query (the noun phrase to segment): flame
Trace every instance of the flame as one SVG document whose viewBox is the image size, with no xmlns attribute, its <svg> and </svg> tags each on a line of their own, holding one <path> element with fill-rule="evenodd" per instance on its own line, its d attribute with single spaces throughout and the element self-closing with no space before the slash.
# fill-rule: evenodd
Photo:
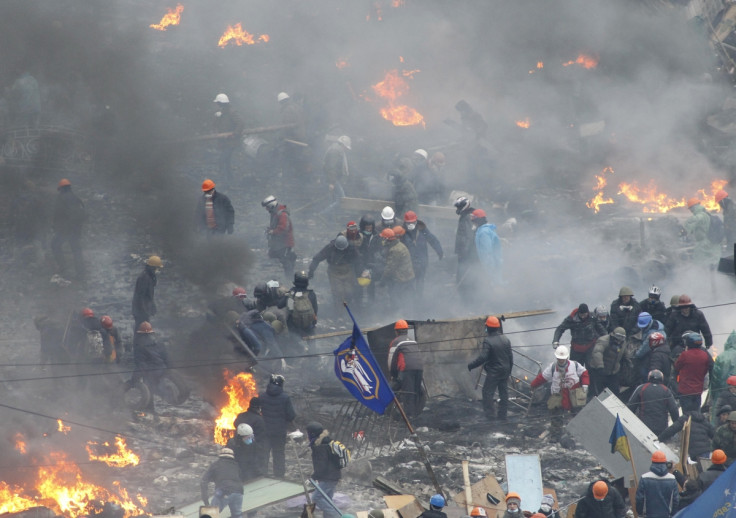
<svg viewBox="0 0 736 518">
<path fill-rule="evenodd" d="M 614 170 L 610 167 L 607 167 L 602 170 L 600 175 L 595 175 L 597 182 L 596 186 L 593 187 L 593 190 L 598 191 L 602 190 L 607 184 L 607 180 L 606 180 L 604 175 L 607 173 L 613 174 Z"/>
<path fill-rule="evenodd" d="M 609 198 L 605 198 L 602 191 L 597 193 L 595 197 L 585 204 L 586 206 L 593 209 L 595 213 L 598 213 L 600 209 L 600 205 L 608 204 L 612 204 L 614 203 L 613 199 Z"/>
<path fill-rule="evenodd" d="M 39 502 L 31 498 L 21 495 L 22 489 L 14 486 L 9 486 L 5 481 L 0 481 L 0 514 L 11 512 L 16 512 L 39 506 Z"/>
<path fill-rule="evenodd" d="M 22 454 L 26 454 L 27 452 L 26 444 L 24 438 L 24 436 L 20 433 L 16 433 L 14 437 L 15 443 L 15 449 L 19 451 Z"/>
<path fill-rule="evenodd" d="M 711 346 L 710 351 L 712 357 L 714 361 L 717 359 L 718 355 L 718 348 L 715 346 Z"/>
<path fill-rule="evenodd" d="M 348 61 L 345 59 L 338 59 L 336 62 L 336 67 L 341 70 L 346 68 L 350 66 Z"/>
<path fill-rule="evenodd" d="M 536 65 L 536 69 L 538 70 L 542 70 L 544 68 L 544 64 L 543 61 L 538 61 Z M 535 70 L 531 70 L 530 69 L 529 74 L 531 74 L 535 73 Z"/>
<path fill-rule="evenodd" d="M 158 30 L 162 31 L 166 31 L 168 26 L 173 25 L 179 25 L 184 6 L 178 3 L 175 9 L 168 9 L 168 12 L 162 18 L 159 24 L 152 24 L 148 27 Z"/>
<path fill-rule="evenodd" d="M 396 126 L 410 126 L 420 124 L 425 127 L 424 117 L 415 109 L 398 102 L 399 98 L 406 94 L 409 90 L 409 85 L 403 77 L 411 77 L 420 70 L 403 71 L 400 75 L 396 68 L 387 72 L 383 80 L 372 86 L 373 91 L 387 102 L 388 106 L 381 109 L 380 112 L 383 118 L 391 122 Z"/>
<path fill-rule="evenodd" d="M 225 445 L 230 436 L 233 429 L 233 423 L 237 415 L 245 411 L 249 405 L 250 399 L 258 395 L 256 383 L 253 374 L 249 373 L 240 373 L 233 375 L 225 368 L 224 375 L 226 384 L 221 391 L 226 394 L 228 398 L 227 404 L 221 408 L 219 416 L 215 422 L 214 440 L 216 444 Z"/>
<path fill-rule="evenodd" d="M 522 120 L 518 120 L 514 123 L 519 127 L 524 129 L 528 129 L 530 126 L 530 119 L 527 117 Z"/>
<path fill-rule="evenodd" d="M 229 26 L 223 34 L 218 42 L 218 46 L 222 48 L 226 47 L 231 42 L 238 46 L 242 46 L 243 44 L 252 45 L 258 42 L 268 42 L 270 38 L 267 34 L 260 35 L 256 39 L 253 35 L 242 29 L 241 23 L 238 23 L 233 26 Z"/>
<path fill-rule="evenodd" d="M 586 69 L 591 69 L 596 67 L 599 61 L 597 56 L 592 56 L 581 53 L 574 61 L 569 61 L 563 64 L 565 67 L 576 64 L 581 66 Z"/>
<path fill-rule="evenodd" d="M 125 441 L 122 437 L 117 436 L 115 442 L 115 447 L 112 447 L 109 442 L 105 442 L 101 445 L 94 441 L 88 441 L 86 448 L 90 460 L 95 460 L 103 462 L 112 467 L 116 467 L 135 466 L 139 464 L 139 456 L 128 449 Z"/>
<path fill-rule="evenodd" d="M 702 199 L 701 204 L 709 211 L 720 211 L 720 206 L 715 199 L 715 195 L 719 190 L 723 189 L 728 182 L 727 180 L 718 179 L 711 182 L 711 194 L 707 194 L 703 188 L 697 191 Z"/>
<path fill-rule="evenodd" d="M 391 3 L 392 8 L 399 8 L 404 6 L 405 4 L 405 0 L 392 0 L 392 5 Z"/>
<path fill-rule="evenodd" d="M 659 192 L 654 180 L 650 180 L 646 187 L 641 187 L 635 182 L 630 183 L 622 182 L 619 186 L 618 194 L 623 194 L 629 201 L 644 205 L 643 212 L 648 213 L 665 213 L 675 208 L 687 206 L 684 198 L 676 199 L 664 193 Z"/>
<path fill-rule="evenodd" d="M 586 207 L 594 209 L 594 213 L 598 213 L 600 209 L 600 205 L 607 204 L 613 204 L 614 202 L 612 198 L 608 197 L 609 198 L 604 197 L 603 189 L 607 186 L 607 181 L 605 177 L 606 174 L 613 174 L 614 172 L 613 168 L 609 167 L 605 167 L 600 174 L 595 175 L 597 182 L 593 189 L 594 191 L 598 191 L 595 197 L 586 203 Z"/>
<path fill-rule="evenodd" d="M 64 425 L 61 419 L 58 419 L 57 422 L 58 424 L 57 431 L 61 432 L 66 435 L 71 429 L 71 427 Z"/>
</svg>

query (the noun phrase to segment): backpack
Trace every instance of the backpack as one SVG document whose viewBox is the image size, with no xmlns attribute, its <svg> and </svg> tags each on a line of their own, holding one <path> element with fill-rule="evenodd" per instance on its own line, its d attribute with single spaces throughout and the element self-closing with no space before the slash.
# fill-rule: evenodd
<svg viewBox="0 0 736 518">
<path fill-rule="evenodd" d="M 720 244 L 725 237 L 724 225 L 722 220 L 717 215 L 707 212 L 710 218 L 710 222 L 707 234 L 709 241 L 714 244 Z"/>
<path fill-rule="evenodd" d="M 336 461 L 340 469 L 346 468 L 351 459 L 351 452 L 345 445 L 340 442 L 336 440 L 332 440 L 329 444 L 333 457 Z"/>
<path fill-rule="evenodd" d="M 291 318 L 292 322 L 297 328 L 305 330 L 311 329 L 314 325 L 315 321 L 315 314 L 313 306 L 309 299 L 307 291 L 298 291 L 290 295 L 289 308 L 291 311 Z"/>
</svg>

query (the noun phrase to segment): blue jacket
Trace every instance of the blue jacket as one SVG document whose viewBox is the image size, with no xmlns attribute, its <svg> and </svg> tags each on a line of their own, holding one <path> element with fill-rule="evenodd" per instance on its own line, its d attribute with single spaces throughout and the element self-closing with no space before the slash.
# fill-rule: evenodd
<svg viewBox="0 0 736 518">
<path fill-rule="evenodd" d="M 501 269 L 503 264 L 501 243 L 496 232 L 496 225 L 487 223 L 477 229 L 475 235 L 475 242 L 478 258 L 483 268 L 490 277 L 496 283 L 502 283 Z"/>
<path fill-rule="evenodd" d="M 640 479 L 636 494 L 636 510 L 639 515 L 646 515 L 646 518 L 669 518 L 677 511 L 679 500 L 678 485 L 674 475 L 668 472 L 666 463 L 653 463 L 649 472 L 645 473 Z"/>
</svg>

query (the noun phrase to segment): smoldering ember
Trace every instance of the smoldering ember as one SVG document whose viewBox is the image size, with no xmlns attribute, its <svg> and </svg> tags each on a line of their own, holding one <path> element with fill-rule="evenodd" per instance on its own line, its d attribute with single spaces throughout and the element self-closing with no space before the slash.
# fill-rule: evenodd
<svg viewBox="0 0 736 518">
<path fill-rule="evenodd" d="M 0 319 L 0 516 L 41 517 L 228 516 L 231 508 L 250 517 L 387 516 L 556 516 L 704 516 L 733 504 L 718 484 L 733 476 L 736 378 L 734 254 L 736 211 L 730 197 L 736 169 L 733 5 L 720 0 L 516 1 L 365 0 L 271 1 L 6 0 L 0 4 L 0 145 L 2 292 Z M 668 489 L 669 500 L 652 494 L 652 478 Z"/>
</svg>

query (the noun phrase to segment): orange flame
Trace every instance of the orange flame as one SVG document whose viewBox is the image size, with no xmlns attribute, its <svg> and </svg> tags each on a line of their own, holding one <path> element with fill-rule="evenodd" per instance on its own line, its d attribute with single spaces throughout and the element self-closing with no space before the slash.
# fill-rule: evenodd
<svg viewBox="0 0 736 518">
<path fill-rule="evenodd" d="M 71 427 L 64 425 L 61 419 L 57 419 L 58 427 L 57 426 L 57 431 L 61 432 L 66 435 L 71 429 Z"/>
<path fill-rule="evenodd" d="M 618 194 L 623 194 L 629 201 L 644 205 L 643 212 L 648 213 L 665 213 L 675 208 L 687 206 L 685 198 L 675 199 L 665 193 L 660 193 L 653 179 L 651 180 L 646 187 L 641 187 L 635 182 L 630 183 L 622 182 L 619 186 L 619 190 Z"/>
<path fill-rule="evenodd" d="M 168 9 L 168 12 L 162 18 L 159 24 L 152 24 L 148 27 L 158 30 L 162 31 L 166 31 L 168 26 L 173 25 L 179 25 L 181 17 L 184 8 L 182 4 L 178 4 L 175 9 Z"/>
<path fill-rule="evenodd" d="M 236 417 L 247 409 L 251 398 L 258 395 L 256 383 L 253 374 L 249 373 L 239 373 L 233 376 L 226 368 L 224 374 L 226 384 L 221 391 L 228 396 L 228 402 L 221 408 L 219 417 L 215 421 L 214 441 L 216 444 L 225 445 L 230 436 L 233 429 L 233 424 Z"/>
<path fill-rule="evenodd" d="M 260 35 L 256 39 L 253 35 L 242 29 L 241 23 L 238 23 L 233 26 L 229 26 L 223 34 L 218 42 L 218 46 L 222 48 L 226 47 L 228 44 L 233 43 L 238 46 L 242 46 L 243 44 L 252 45 L 258 42 L 268 42 L 270 38 L 267 34 Z"/>
<path fill-rule="evenodd" d="M 705 190 L 703 189 L 698 190 L 698 193 L 702 199 L 702 205 L 709 211 L 720 211 L 720 205 L 716 202 L 715 198 L 715 194 L 720 190 L 724 188 L 728 181 L 724 180 L 718 179 L 711 182 L 711 194 L 706 194 Z"/>
<path fill-rule="evenodd" d="M 542 61 L 538 61 L 536 65 L 536 69 L 538 70 L 542 70 L 544 68 L 544 64 Z M 529 74 L 531 74 L 535 73 L 535 70 L 529 70 Z"/>
<path fill-rule="evenodd" d="M 4 481 L 0 481 L 0 514 L 11 512 L 17 512 L 34 507 L 40 506 L 39 502 L 32 498 L 21 495 L 22 492 L 22 488 L 10 486 Z"/>
<path fill-rule="evenodd" d="M 399 8 L 404 6 L 405 4 L 405 0 L 392 0 L 392 8 Z"/>
<path fill-rule="evenodd" d="M 16 433 L 14 437 L 15 443 L 15 449 L 19 451 L 22 455 L 27 453 L 27 447 L 25 442 L 24 437 L 21 433 Z"/>
<path fill-rule="evenodd" d="M 612 204 L 614 203 L 613 199 L 609 198 L 605 198 L 603 192 L 601 191 L 596 194 L 596 196 L 588 202 L 586 202 L 586 206 L 593 209 L 595 213 L 598 213 L 600 209 L 600 205 L 608 204 Z"/>
<path fill-rule="evenodd" d="M 528 129 L 530 126 L 530 119 L 527 117 L 522 120 L 518 120 L 514 123 L 519 127 L 524 129 Z"/>
<path fill-rule="evenodd" d="M 420 124 L 425 127 L 424 117 L 415 109 L 403 104 L 398 103 L 398 99 L 409 92 L 409 85 L 402 75 L 410 78 L 420 70 L 403 71 L 401 76 L 396 68 L 386 73 L 383 80 L 372 86 L 373 91 L 380 97 L 387 101 L 388 105 L 380 110 L 382 117 L 396 126 L 410 126 Z"/>
<path fill-rule="evenodd" d="M 565 67 L 576 64 L 581 66 L 586 69 L 591 69 L 596 67 L 598 63 L 598 56 L 592 56 L 580 53 L 574 61 L 569 61 L 563 64 Z"/>
<path fill-rule="evenodd" d="M 86 448 L 90 460 L 95 460 L 103 462 L 112 467 L 117 467 L 134 466 L 138 465 L 140 460 L 138 455 L 129 450 L 125 441 L 122 437 L 117 436 L 115 442 L 115 447 L 111 446 L 109 442 L 105 442 L 101 445 L 94 441 L 88 441 Z"/>
<path fill-rule="evenodd" d="M 346 68 L 350 66 L 347 60 L 345 59 L 338 59 L 336 62 L 336 67 L 341 70 Z"/>
</svg>

